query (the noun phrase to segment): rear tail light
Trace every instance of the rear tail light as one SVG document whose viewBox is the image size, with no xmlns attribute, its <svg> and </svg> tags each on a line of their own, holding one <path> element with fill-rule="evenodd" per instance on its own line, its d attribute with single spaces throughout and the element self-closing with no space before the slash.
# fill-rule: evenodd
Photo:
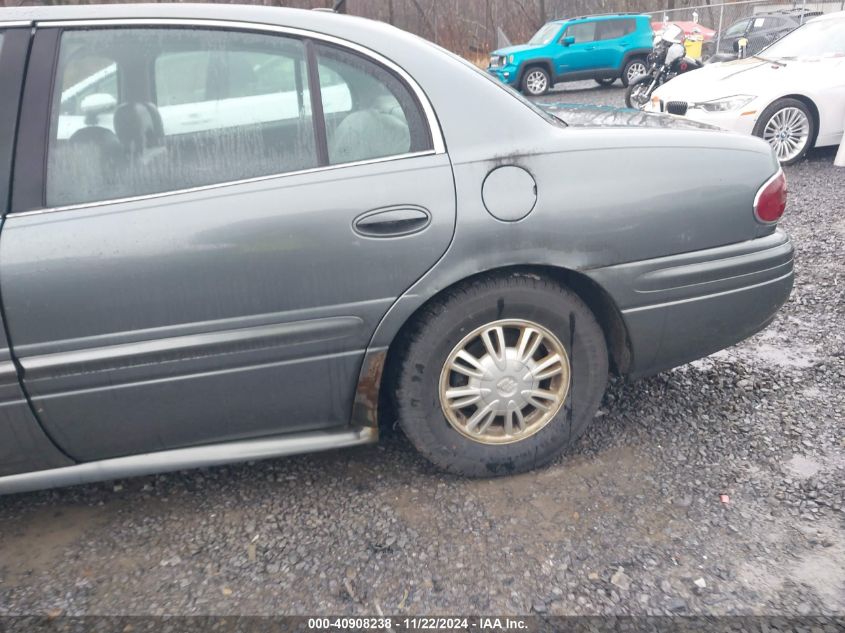
<svg viewBox="0 0 845 633">
<path fill-rule="evenodd" d="M 761 222 L 768 224 L 777 222 L 782 216 L 785 210 L 787 202 L 787 185 L 785 175 L 782 169 L 763 184 L 756 194 L 754 202 L 754 212 L 757 219 Z"/>
</svg>

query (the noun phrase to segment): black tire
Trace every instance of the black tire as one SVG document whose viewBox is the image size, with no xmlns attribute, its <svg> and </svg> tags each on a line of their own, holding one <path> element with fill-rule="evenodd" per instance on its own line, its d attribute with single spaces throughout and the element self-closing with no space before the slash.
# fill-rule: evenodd
<svg viewBox="0 0 845 633">
<path fill-rule="evenodd" d="M 787 166 L 795 164 L 803 159 L 807 153 L 813 146 L 815 141 L 816 127 L 815 121 L 810 110 L 804 102 L 793 98 L 783 98 L 776 101 L 767 107 L 760 116 L 752 132 L 753 135 L 763 138 L 766 127 L 770 120 L 779 112 L 788 108 L 795 108 L 803 112 L 807 120 L 809 129 L 805 144 L 801 150 L 795 155 L 785 160 L 779 159 L 781 164 Z"/>
<path fill-rule="evenodd" d="M 596 83 L 602 87 L 606 87 L 610 86 L 615 82 L 617 78 L 595 78 Z"/>
<path fill-rule="evenodd" d="M 648 65 L 645 59 L 641 57 L 634 57 L 629 59 L 625 65 L 622 72 L 621 79 L 623 86 L 627 88 L 630 82 L 633 77 L 629 77 L 630 72 L 635 65 L 642 65 L 644 69 L 643 74 L 647 71 Z"/>
<path fill-rule="evenodd" d="M 544 95 L 549 91 L 552 86 L 551 79 L 549 72 L 541 66 L 533 66 L 526 69 L 523 76 L 521 84 L 521 89 L 524 94 L 535 97 Z M 542 82 L 535 83 L 535 75 L 542 77 Z M 539 88 L 535 86 L 542 84 Z"/>
<path fill-rule="evenodd" d="M 548 463 L 580 436 L 594 417 L 606 387 L 608 375 L 608 354 L 603 332 L 590 310 L 576 294 L 554 282 L 534 275 L 517 273 L 506 276 L 484 276 L 456 288 L 426 307 L 405 340 L 404 354 L 399 362 L 395 382 L 396 410 L 401 428 L 419 452 L 438 467 L 459 475 L 474 477 L 491 477 L 523 472 Z M 471 439 L 452 427 L 441 407 L 439 393 L 440 375 L 447 358 L 464 337 L 478 327 L 504 319 L 524 319 L 543 326 L 561 342 L 570 360 L 571 377 L 570 388 L 562 407 L 547 424 L 534 434 L 509 444 L 486 444 Z"/>
<path fill-rule="evenodd" d="M 625 91 L 625 103 L 628 108 L 641 109 L 641 107 L 633 102 L 633 92 L 640 86 L 644 84 L 649 84 L 655 79 L 650 75 L 645 75 L 633 82 L 629 83 Z"/>
</svg>

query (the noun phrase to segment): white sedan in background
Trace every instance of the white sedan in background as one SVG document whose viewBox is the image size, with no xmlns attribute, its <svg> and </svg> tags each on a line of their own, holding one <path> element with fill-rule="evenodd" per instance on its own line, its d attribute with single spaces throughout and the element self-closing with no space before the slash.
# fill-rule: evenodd
<svg viewBox="0 0 845 633">
<path fill-rule="evenodd" d="M 758 136 L 770 143 L 782 164 L 788 165 L 797 162 L 813 147 L 837 145 L 841 142 L 845 125 L 845 11 L 815 18 L 756 55 L 745 59 L 708 65 L 699 70 L 678 76 L 659 88 L 645 110 L 669 112 L 727 129 Z"/>
</svg>

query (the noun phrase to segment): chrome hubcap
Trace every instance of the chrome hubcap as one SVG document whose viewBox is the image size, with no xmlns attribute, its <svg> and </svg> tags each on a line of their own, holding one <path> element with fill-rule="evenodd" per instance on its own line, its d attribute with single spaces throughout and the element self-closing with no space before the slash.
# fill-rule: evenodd
<svg viewBox="0 0 845 633">
<path fill-rule="evenodd" d="M 780 161 L 787 161 L 795 158 L 803 151 L 809 139 L 810 127 L 809 120 L 803 111 L 794 107 L 786 107 L 774 113 L 764 128 L 763 137 L 773 148 Z"/>
<path fill-rule="evenodd" d="M 634 63 L 629 67 L 627 75 L 629 82 L 641 75 L 645 75 L 647 70 L 645 64 L 641 63 Z"/>
<path fill-rule="evenodd" d="M 570 363 L 564 347 L 556 336 L 538 324 L 524 320 L 501 320 L 483 326 L 466 335 L 450 353 L 441 372 L 439 391 L 441 407 L 449 423 L 459 432 L 470 439 L 487 444 L 504 444 L 519 441 L 536 433 L 546 426 L 558 412 L 566 399 L 570 383 Z"/>
<path fill-rule="evenodd" d="M 547 84 L 547 79 L 544 73 L 540 71 L 530 72 L 526 80 L 526 84 L 530 93 L 535 94 L 541 94 L 546 90 Z"/>
</svg>

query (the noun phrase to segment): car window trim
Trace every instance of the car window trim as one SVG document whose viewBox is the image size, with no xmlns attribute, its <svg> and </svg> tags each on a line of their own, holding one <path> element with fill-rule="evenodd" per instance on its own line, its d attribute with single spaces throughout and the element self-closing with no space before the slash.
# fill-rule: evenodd
<svg viewBox="0 0 845 633">
<path fill-rule="evenodd" d="M 0 85 L 4 86 L 4 90 L 0 93 L 0 111 L 8 112 L 10 116 L 0 122 L 0 174 L 4 174 L 0 180 L 0 215 L 5 216 L 11 205 L 11 193 L 15 148 L 22 102 L 22 91 L 27 61 L 32 40 L 32 34 L 28 22 L 15 26 L 7 26 L 8 23 L 0 23 L 0 34 L 2 34 L 2 46 L 0 46 Z"/>
<path fill-rule="evenodd" d="M 13 215 L 17 209 L 28 210 L 46 207 L 46 179 L 47 153 L 51 126 L 50 117 L 53 101 L 54 78 L 58 61 L 58 52 L 61 29 L 36 30 L 32 34 L 29 56 L 23 86 L 12 177 L 11 198 L 8 215 Z"/>
<path fill-rule="evenodd" d="M 313 42 L 310 38 L 304 40 L 306 75 L 309 88 L 309 96 L 311 104 L 311 116 L 316 146 L 317 161 L 319 167 L 324 167 L 330 164 L 328 148 L 328 137 L 324 112 L 322 93 L 318 68 L 318 59 Z"/>
<path fill-rule="evenodd" d="M 20 217 L 75 210 L 96 208 L 111 205 L 142 201 L 184 194 L 188 194 L 253 183 L 326 172 L 335 170 L 437 155 L 435 150 L 421 151 L 379 158 L 304 169 L 300 170 L 204 185 L 188 188 L 99 201 L 52 207 L 39 208 L 8 213 L 9 216 Z"/>
<path fill-rule="evenodd" d="M 50 73 L 41 70 L 40 81 L 27 79 L 23 97 L 30 83 L 38 87 L 43 99 L 43 84 L 49 84 L 50 94 L 45 101 L 47 112 L 41 115 L 40 126 L 44 144 L 39 150 L 29 143 L 19 144 L 15 157 L 17 163 L 18 153 L 27 154 L 27 164 L 36 171 L 27 176 L 27 183 L 18 196 L 16 179 L 14 180 L 9 215 L 14 217 L 89 208 L 194 192 L 319 172 L 446 153 L 446 146 L 440 125 L 430 101 L 421 87 L 402 67 L 375 51 L 359 44 L 337 37 L 299 28 L 231 20 L 122 18 L 117 19 L 67 20 L 47 20 L 34 22 L 35 38 L 40 33 L 50 33 L 55 40 Z M 327 142 L 324 148 L 327 163 L 313 168 L 254 177 L 122 198 L 50 207 L 46 205 L 46 176 L 47 144 L 50 128 L 49 120 L 61 32 L 67 29 L 125 27 L 140 27 L 170 26 L 175 27 L 196 27 L 286 35 L 301 38 L 306 45 L 310 41 L 322 42 L 355 52 L 396 74 L 414 96 L 428 126 L 432 145 L 432 149 L 333 165 L 328 164 Z M 321 127 L 325 136 L 325 120 L 312 112 L 316 130 Z M 32 127 L 39 121 L 35 112 L 29 112 L 27 117 Z M 317 77 L 317 96 L 322 110 L 322 96 L 319 91 L 319 77 Z M 308 84 L 313 98 L 315 92 L 309 75 Z M 31 130 L 29 138 L 36 140 L 40 137 Z M 36 183 L 40 189 L 36 198 L 33 189 Z M 41 162 L 37 167 L 33 155 Z M 306 67 L 317 66 L 306 61 Z M 320 150 L 318 137 L 318 159 Z"/>
</svg>

